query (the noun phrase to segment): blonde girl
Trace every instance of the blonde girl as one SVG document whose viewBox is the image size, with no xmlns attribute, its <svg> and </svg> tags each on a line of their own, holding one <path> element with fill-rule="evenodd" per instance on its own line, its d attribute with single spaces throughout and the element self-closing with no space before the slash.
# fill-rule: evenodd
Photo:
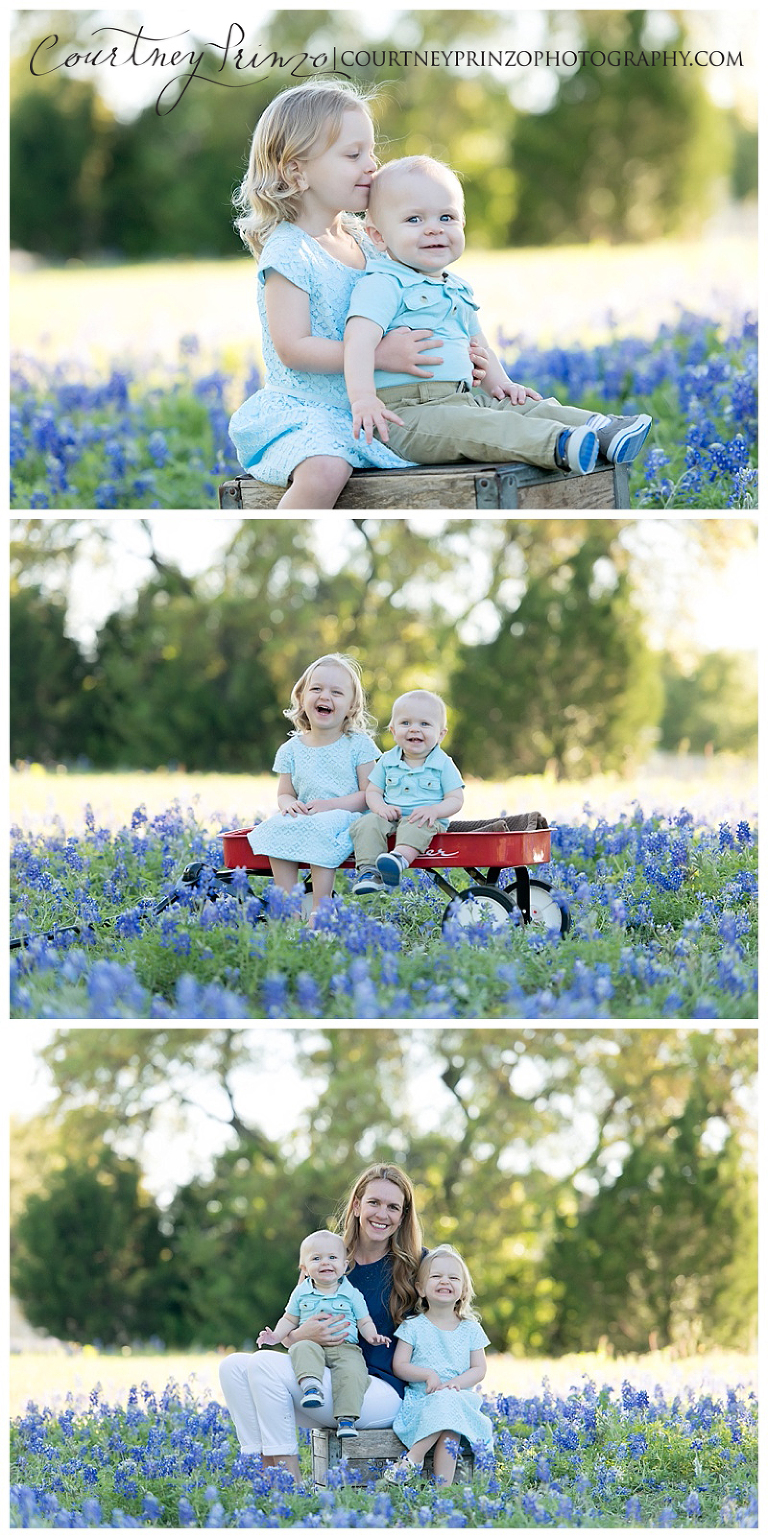
<svg viewBox="0 0 768 1538">
<path fill-rule="evenodd" d="M 365 94 L 349 82 L 317 81 L 283 91 L 265 110 L 254 131 L 248 169 L 235 200 L 242 213 L 236 224 L 244 241 L 258 261 L 258 300 L 266 375 L 266 385 L 246 400 L 230 420 L 230 432 L 242 466 L 260 480 L 288 488 L 278 506 L 314 510 L 333 507 L 353 468 L 401 469 L 405 462 L 379 441 L 358 444 L 352 438 L 350 409 L 343 378 L 343 334 L 351 293 L 370 256 L 376 254 L 355 217 L 366 210 L 375 160 L 373 127 Z M 376 350 L 376 367 L 430 378 L 426 364 L 442 362 L 440 354 L 426 358 L 431 332 L 402 327 L 383 338 Z"/>
<path fill-rule="evenodd" d="M 390 1337 L 417 1300 L 415 1277 L 424 1251 L 413 1186 L 407 1174 L 396 1165 L 374 1162 L 355 1179 L 338 1216 L 348 1259 L 347 1280 L 363 1294 L 378 1334 Z M 314 1409 L 301 1409 L 301 1394 L 288 1354 L 275 1351 L 261 1354 L 232 1353 L 224 1358 L 219 1369 L 222 1390 L 233 1418 L 242 1452 L 262 1455 L 265 1466 L 281 1464 L 299 1481 L 296 1426 L 334 1426 L 330 1369 L 324 1370 L 324 1404 Z M 395 1341 L 386 1346 L 360 1341 L 370 1379 L 357 1425 L 360 1430 L 390 1427 L 404 1392 L 404 1383 L 391 1371 Z M 339 1343 L 346 1326 L 328 1314 L 314 1316 L 291 1333 L 287 1345 L 310 1339 L 325 1348 Z"/>
<path fill-rule="evenodd" d="M 394 1420 L 393 1429 L 408 1450 L 406 1456 L 386 1469 L 384 1477 L 389 1483 L 405 1483 L 419 1478 L 426 1453 L 432 1448 L 435 1480 L 449 1485 L 453 1480 L 459 1441 L 462 1436 L 472 1443 L 492 1444 L 492 1423 L 480 1408 L 480 1398 L 470 1390 L 484 1378 L 486 1370 L 484 1347 L 489 1343 L 472 1303 L 474 1294 L 470 1274 L 464 1261 L 452 1246 L 443 1245 L 426 1254 L 415 1277 L 419 1300 L 414 1314 L 397 1327 L 393 1371 L 407 1383 L 403 1403 Z"/>
<path fill-rule="evenodd" d="M 332 893 L 336 869 L 353 851 L 348 827 L 365 809 L 365 791 L 373 764 L 382 755 L 368 732 L 375 724 L 368 714 L 359 666 L 352 658 L 336 653 L 322 656 L 309 665 L 293 687 L 290 706 L 283 712 L 294 725 L 287 741 L 279 746 L 272 769 L 279 774 L 277 799 L 279 812 L 253 828 L 247 837 L 254 852 L 268 855 L 275 883 L 284 890 L 291 891 L 298 880 L 299 861 L 311 868 L 314 913 Z"/>
</svg>

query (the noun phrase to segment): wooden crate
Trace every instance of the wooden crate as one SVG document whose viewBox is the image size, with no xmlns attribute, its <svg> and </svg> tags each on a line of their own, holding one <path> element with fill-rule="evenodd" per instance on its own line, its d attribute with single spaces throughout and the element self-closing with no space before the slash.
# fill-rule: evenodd
<svg viewBox="0 0 768 1538">
<path fill-rule="evenodd" d="M 630 508 L 627 465 L 600 464 L 588 477 L 546 470 L 519 463 L 485 465 L 466 463 L 424 466 L 392 471 L 354 471 L 337 501 L 337 508 L 364 511 L 380 509 L 398 510 L 423 509 L 593 511 Z M 276 509 L 284 490 L 243 474 L 219 486 L 219 506 L 223 511 Z"/>
<path fill-rule="evenodd" d="M 312 1473 L 315 1484 L 326 1485 L 329 1471 L 345 1460 L 348 1474 L 353 1475 L 353 1482 L 364 1484 L 382 1477 L 387 1464 L 400 1458 L 407 1450 L 391 1428 L 359 1431 L 357 1438 L 339 1440 L 332 1430 L 314 1428 L 311 1433 Z M 475 1458 L 463 1442 L 457 1464 L 456 1480 L 471 1480 Z M 425 1470 L 432 1475 L 432 1451 L 425 1457 Z"/>
</svg>

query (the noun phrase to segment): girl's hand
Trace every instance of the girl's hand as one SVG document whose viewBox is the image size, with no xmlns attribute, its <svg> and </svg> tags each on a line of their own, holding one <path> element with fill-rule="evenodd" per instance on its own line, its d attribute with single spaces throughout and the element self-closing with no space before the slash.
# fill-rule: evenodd
<svg viewBox="0 0 768 1538">
<path fill-rule="evenodd" d="M 489 352 L 477 338 L 470 338 L 469 355 L 473 370 L 473 385 L 479 385 L 485 377 L 490 359 Z"/>
<path fill-rule="evenodd" d="M 443 360 L 439 343 L 432 341 L 433 333 L 429 330 L 413 330 L 404 326 L 396 328 L 382 337 L 375 350 L 375 367 L 382 371 L 394 373 L 409 373 L 419 377 L 432 378 L 430 369 L 441 364 Z"/>
<path fill-rule="evenodd" d="M 463 1386 L 458 1378 L 447 1380 L 448 1381 L 443 1381 L 441 1385 L 442 1389 L 449 1389 L 458 1391 L 462 1390 Z"/>
<path fill-rule="evenodd" d="M 282 815 L 294 817 L 298 815 L 308 815 L 310 811 L 310 806 L 302 802 L 296 798 L 283 800 L 281 807 Z"/>
<path fill-rule="evenodd" d="M 425 1380 L 425 1390 L 427 1394 L 433 1393 L 444 1386 L 438 1374 L 430 1369 Z"/>
<path fill-rule="evenodd" d="M 272 1345 L 278 1343 L 276 1338 L 275 1331 L 271 1328 L 266 1328 L 262 1330 L 257 1338 L 257 1347 L 260 1348 L 264 1345 Z"/>
<path fill-rule="evenodd" d="M 357 439 L 362 428 L 367 445 L 372 442 L 374 429 L 378 431 L 381 441 L 388 444 L 389 438 L 386 422 L 388 420 L 400 426 L 404 425 L 402 419 L 386 408 L 376 395 L 361 398 L 351 403 L 353 423 L 353 436 Z"/>
</svg>

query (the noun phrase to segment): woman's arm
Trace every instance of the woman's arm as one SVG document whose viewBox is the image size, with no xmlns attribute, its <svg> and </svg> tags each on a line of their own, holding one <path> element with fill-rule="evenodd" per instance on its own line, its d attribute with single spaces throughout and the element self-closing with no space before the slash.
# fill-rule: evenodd
<svg viewBox="0 0 768 1538">
<path fill-rule="evenodd" d="M 348 1321 L 336 1314 L 324 1313 L 313 1315 L 284 1338 L 283 1344 L 289 1346 L 304 1340 L 314 1341 L 323 1347 L 343 1343 L 348 1330 Z"/>
<path fill-rule="evenodd" d="M 486 1374 L 487 1367 L 484 1349 L 480 1348 L 470 1352 L 470 1368 L 455 1378 L 442 1383 L 442 1387 L 453 1389 L 466 1389 L 482 1381 Z"/>
<path fill-rule="evenodd" d="M 284 814 L 292 816 L 308 813 L 309 809 L 308 805 L 298 800 L 290 774 L 284 773 L 279 776 L 277 799 L 278 808 Z"/>
</svg>

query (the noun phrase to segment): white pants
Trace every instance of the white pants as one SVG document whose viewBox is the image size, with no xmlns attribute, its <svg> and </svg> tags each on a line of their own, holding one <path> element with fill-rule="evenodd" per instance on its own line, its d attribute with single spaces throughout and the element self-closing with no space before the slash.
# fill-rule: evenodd
<svg viewBox="0 0 768 1538">
<path fill-rule="evenodd" d="M 332 1403 L 331 1374 L 326 1366 L 323 1378 L 325 1404 L 312 1412 L 300 1409 L 301 1392 L 287 1352 L 266 1350 L 254 1353 L 235 1353 L 223 1358 L 219 1370 L 221 1386 L 243 1452 L 286 1456 L 298 1452 L 297 1427 L 331 1427 L 335 1425 Z M 396 1390 L 384 1380 L 372 1377 L 366 1392 L 357 1425 L 360 1430 L 391 1427 L 395 1415 L 402 1402 Z"/>
</svg>

